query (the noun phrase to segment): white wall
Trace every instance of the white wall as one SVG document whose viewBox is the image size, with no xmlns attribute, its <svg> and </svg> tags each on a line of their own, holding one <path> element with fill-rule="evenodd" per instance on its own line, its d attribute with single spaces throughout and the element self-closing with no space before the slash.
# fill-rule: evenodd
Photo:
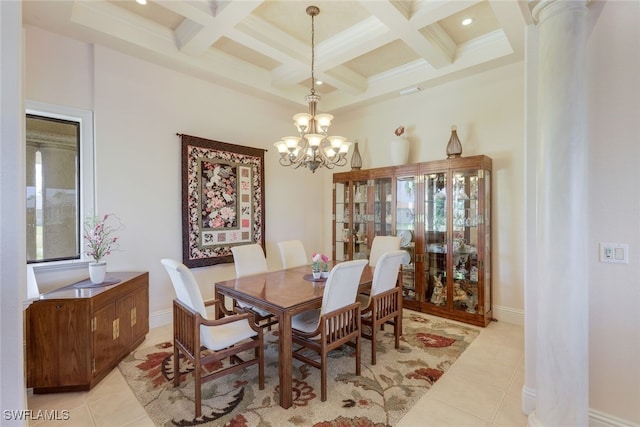
<svg viewBox="0 0 640 427">
<path fill-rule="evenodd" d="M 640 187 L 640 34 L 640 2 L 634 1 L 605 2 L 597 1 L 589 4 L 588 67 L 589 94 L 590 180 L 584 185 L 589 192 L 590 203 L 589 216 L 589 258 L 583 263 L 589 271 L 589 286 L 589 399 L 592 410 L 610 414 L 640 425 Z M 605 264 L 598 261 L 598 242 L 629 243 L 629 264 Z"/>
<path fill-rule="evenodd" d="M 0 127 L 0 220 L 0 408 L 3 412 L 1 424 L 5 426 L 18 426 L 27 424 L 16 415 L 12 419 L 5 411 L 15 414 L 26 407 L 26 391 L 24 375 L 23 326 L 23 303 L 26 293 L 26 240 L 26 202 L 24 198 L 26 181 L 26 175 L 22 166 L 26 164 L 25 123 L 22 96 L 22 44 L 23 40 L 21 6 L 20 2 L 0 2 Z"/>
<path fill-rule="evenodd" d="M 446 146 L 449 139 L 451 126 L 456 124 L 463 149 L 462 157 L 483 154 L 493 158 L 493 256 L 492 260 L 494 317 L 516 323 L 523 323 L 523 266 L 524 170 L 523 166 L 524 104 L 524 63 L 517 63 L 410 95 L 364 107 L 352 112 L 341 114 L 337 119 L 349 125 L 346 134 L 352 134 L 361 141 L 360 151 L 363 157 L 363 168 L 388 166 L 389 146 L 398 125 L 405 125 L 411 143 L 410 162 L 421 162 L 446 158 Z"/>
<path fill-rule="evenodd" d="M 174 296 L 170 280 L 158 261 L 165 256 L 182 260 L 181 197 L 181 161 L 180 142 L 176 132 L 242 145 L 265 148 L 266 248 L 270 269 L 281 268 L 276 241 L 294 238 L 301 239 L 309 253 L 323 248 L 322 173 L 311 174 L 307 169 L 292 170 L 278 165 L 279 155 L 272 143 L 293 130 L 291 116 L 307 107 L 286 108 L 154 65 L 103 47 L 94 47 L 32 27 L 26 27 L 26 99 L 91 110 L 95 113 L 97 213 L 116 213 L 127 227 L 121 233 L 121 252 L 115 252 L 106 259 L 111 271 L 150 271 L 151 325 L 162 320 L 152 316 L 170 313 L 170 303 Z M 234 277 L 233 264 L 195 269 L 205 297 L 212 297 L 214 281 Z"/>
</svg>

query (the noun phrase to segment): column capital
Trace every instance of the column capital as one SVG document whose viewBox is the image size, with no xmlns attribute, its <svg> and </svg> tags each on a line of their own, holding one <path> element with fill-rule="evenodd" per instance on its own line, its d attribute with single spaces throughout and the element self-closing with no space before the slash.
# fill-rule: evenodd
<svg viewBox="0 0 640 427">
<path fill-rule="evenodd" d="M 536 25 L 538 25 L 551 16 L 555 15 L 564 11 L 573 11 L 577 10 L 586 11 L 586 7 L 590 0 L 539 0 L 532 9 L 532 16 Z"/>
</svg>

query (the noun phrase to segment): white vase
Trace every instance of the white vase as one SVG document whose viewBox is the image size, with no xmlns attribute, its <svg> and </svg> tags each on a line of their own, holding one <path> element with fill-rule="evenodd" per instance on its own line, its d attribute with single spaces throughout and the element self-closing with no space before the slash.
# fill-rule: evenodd
<svg viewBox="0 0 640 427">
<path fill-rule="evenodd" d="M 409 159 L 409 140 L 404 137 L 399 137 L 394 139 L 390 143 L 390 153 L 391 165 L 395 166 L 407 164 Z"/>
<path fill-rule="evenodd" d="M 102 261 L 103 262 L 89 262 L 89 273 L 90 281 L 94 284 L 100 284 L 104 282 L 106 275 L 106 262 Z"/>
<path fill-rule="evenodd" d="M 325 278 L 324 279 L 328 278 L 329 274 L 329 271 L 322 271 L 321 274 L 321 278 Z"/>
<path fill-rule="evenodd" d="M 319 279 L 321 276 L 321 272 L 317 271 L 312 271 L 312 275 L 313 279 Z"/>
</svg>

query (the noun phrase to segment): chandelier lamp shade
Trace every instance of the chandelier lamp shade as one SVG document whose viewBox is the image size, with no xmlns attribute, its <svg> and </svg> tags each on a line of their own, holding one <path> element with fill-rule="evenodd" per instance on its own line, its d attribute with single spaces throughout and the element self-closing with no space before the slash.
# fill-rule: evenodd
<svg viewBox="0 0 640 427">
<path fill-rule="evenodd" d="M 299 113 L 292 116 L 299 136 L 286 136 L 274 144 L 280 154 L 280 165 L 285 166 L 290 166 L 296 169 L 303 166 L 313 172 L 320 167 L 331 169 L 335 166 L 343 166 L 347 164 L 346 157 L 351 143 L 343 136 L 329 136 L 328 132 L 333 118 L 331 114 L 317 114 L 317 105 L 321 98 L 315 91 L 315 35 L 314 18 L 321 12 L 317 6 L 309 6 L 305 11 L 311 18 L 311 89 L 309 94 L 305 96 L 305 100 L 308 104 L 308 113 Z"/>
</svg>

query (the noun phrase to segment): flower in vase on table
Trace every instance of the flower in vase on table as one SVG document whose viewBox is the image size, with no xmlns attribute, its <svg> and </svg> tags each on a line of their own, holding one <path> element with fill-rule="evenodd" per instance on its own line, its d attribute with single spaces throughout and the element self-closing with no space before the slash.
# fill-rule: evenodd
<svg viewBox="0 0 640 427">
<path fill-rule="evenodd" d="M 91 216 L 85 221 L 84 228 L 84 237 L 87 249 L 86 254 L 94 259 L 96 263 L 100 263 L 102 259 L 113 251 L 119 249 L 118 237 L 114 236 L 114 233 L 124 228 L 123 224 L 117 216 L 113 214 L 106 214 L 101 218 L 95 216 Z M 115 225 L 111 224 L 112 217 L 118 223 Z"/>
<path fill-rule="evenodd" d="M 329 259 L 326 255 L 317 253 L 313 253 L 312 256 L 312 271 L 317 272 L 322 272 L 320 271 L 328 272 L 328 263 Z"/>
</svg>

